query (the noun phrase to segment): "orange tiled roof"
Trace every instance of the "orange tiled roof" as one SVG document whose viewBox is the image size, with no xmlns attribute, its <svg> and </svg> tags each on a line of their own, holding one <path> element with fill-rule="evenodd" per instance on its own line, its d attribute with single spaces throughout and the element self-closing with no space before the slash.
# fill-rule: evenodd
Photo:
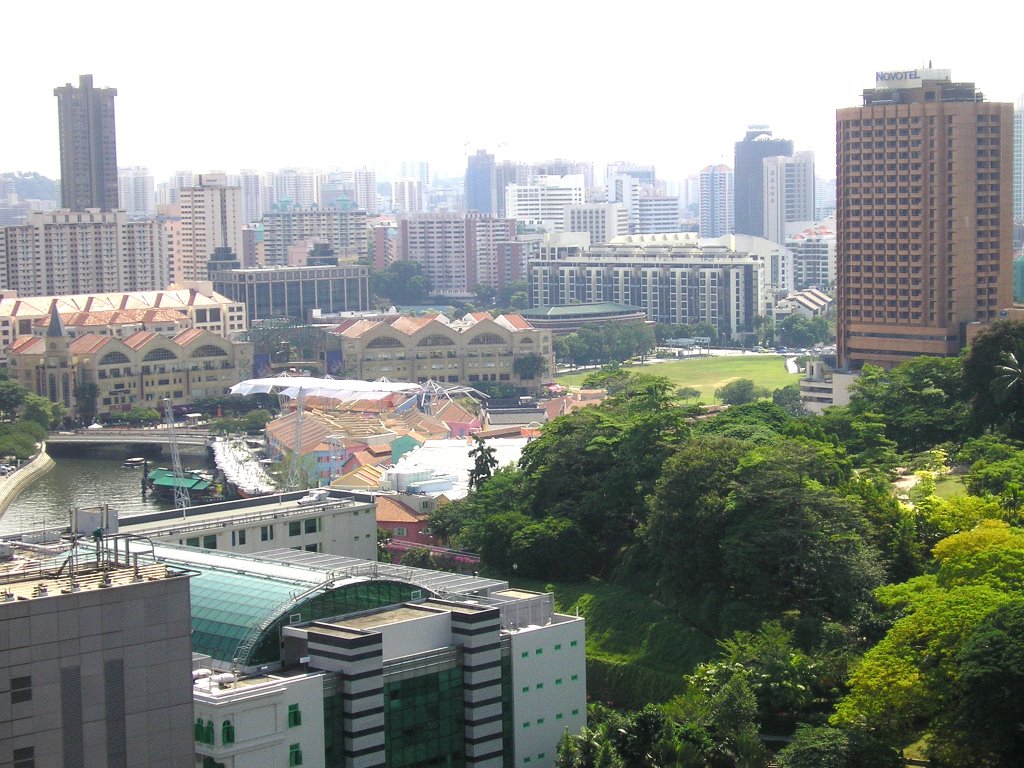
<svg viewBox="0 0 1024 768">
<path fill-rule="evenodd" d="M 183 331 L 175 335 L 172 339 L 172 341 L 180 346 L 185 346 L 208 332 L 204 329 L 192 328 Z"/>
<path fill-rule="evenodd" d="M 150 341 L 158 336 L 155 332 L 140 330 L 123 339 L 122 342 L 131 348 L 137 350 L 141 348 Z"/>
<path fill-rule="evenodd" d="M 409 506 L 398 500 L 387 496 L 377 496 L 377 505 L 376 518 L 378 522 L 399 523 L 417 523 L 422 522 L 423 518 L 414 514 L 412 510 Z"/>
<path fill-rule="evenodd" d="M 45 351 L 45 341 L 41 338 L 33 336 L 20 336 L 10 345 L 10 352 L 18 354 L 37 354 Z"/>
<path fill-rule="evenodd" d="M 113 341 L 112 337 L 102 336 L 95 334 L 86 334 L 71 341 L 69 345 L 69 351 L 78 354 L 91 354 L 96 352 L 107 344 Z"/>
</svg>

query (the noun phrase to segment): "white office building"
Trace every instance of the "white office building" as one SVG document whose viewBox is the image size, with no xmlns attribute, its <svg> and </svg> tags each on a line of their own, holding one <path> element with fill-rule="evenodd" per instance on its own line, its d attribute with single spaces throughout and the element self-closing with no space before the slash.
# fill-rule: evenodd
<svg viewBox="0 0 1024 768">
<path fill-rule="evenodd" d="M 564 176 L 535 176 L 528 184 L 509 184 L 506 188 L 505 204 L 507 218 L 514 219 L 525 224 L 549 231 L 564 231 L 566 206 L 583 204 L 585 200 L 585 184 L 583 175 L 576 174 Z"/>
</svg>

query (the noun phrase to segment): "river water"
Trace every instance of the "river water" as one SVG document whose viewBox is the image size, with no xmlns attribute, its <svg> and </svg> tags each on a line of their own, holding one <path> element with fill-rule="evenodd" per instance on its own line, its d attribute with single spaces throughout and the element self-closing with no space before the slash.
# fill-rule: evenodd
<svg viewBox="0 0 1024 768">
<path fill-rule="evenodd" d="M 172 503 L 157 500 L 149 493 L 144 501 L 141 492 L 142 468 L 123 468 L 121 458 L 103 458 L 59 457 L 51 471 L 33 480 L 0 516 L 0 534 L 49 527 L 69 525 L 70 519 L 69 510 L 75 507 L 95 507 L 105 503 L 118 510 L 121 516 L 172 508 Z M 161 465 L 159 458 L 151 467 Z"/>
</svg>

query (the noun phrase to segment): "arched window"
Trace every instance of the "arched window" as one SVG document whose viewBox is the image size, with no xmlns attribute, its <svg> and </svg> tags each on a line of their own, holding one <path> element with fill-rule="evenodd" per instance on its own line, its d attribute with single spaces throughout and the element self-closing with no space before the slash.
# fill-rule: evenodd
<svg viewBox="0 0 1024 768">
<path fill-rule="evenodd" d="M 147 362 L 161 360 L 177 360 L 177 357 L 174 352 L 165 348 L 157 348 L 147 353 L 143 358 L 143 362 Z"/>
<path fill-rule="evenodd" d="M 235 740 L 235 732 L 234 727 L 230 720 L 224 720 L 222 724 L 222 744 L 226 745 L 229 744 L 233 744 Z"/>
<path fill-rule="evenodd" d="M 65 406 L 66 407 L 70 408 L 71 402 L 71 392 L 69 375 L 66 373 L 62 375 L 61 385 L 62 389 L 62 399 Z"/>
<path fill-rule="evenodd" d="M 204 729 L 204 743 L 212 745 L 215 744 L 214 732 L 214 725 L 212 720 L 207 720 Z"/>
<path fill-rule="evenodd" d="M 207 357 L 219 357 L 228 356 L 228 353 L 219 347 L 212 345 L 203 345 L 190 354 L 192 358 Z"/>
<path fill-rule="evenodd" d="M 401 341 L 393 337 L 387 336 L 381 336 L 370 341 L 366 346 L 367 349 L 402 347 Z"/>
<path fill-rule="evenodd" d="M 130 362 L 129 358 L 121 352 L 117 351 L 112 351 L 101 358 L 98 364 L 101 366 L 117 364 L 126 364 Z"/>
<path fill-rule="evenodd" d="M 437 346 L 454 345 L 454 342 L 450 339 L 444 336 L 437 334 L 433 334 L 426 337 L 419 342 L 418 342 L 417 346 L 421 347 L 428 346 Z"/>
<path fill-rule="evenodd" d="M 194 725 L 194 741 L 202 743 L 204 740 L 204 722 L 201 717 L 197 719 Z"/>
<path fill-rule="evenodd" d="M 56 402 L 58 397 L 57 388 L 57 382 L 56 375 L 51 372 L 48 376 L 48 397 L 51 402 Z"/>
<path fill-rule="evenodd" d="M 502 344 L 506 342 L 499 335 L 492 333 L 482 333 L 471 339 L 469 343 L 472 345 L 477 344 Z"/>
</svg>

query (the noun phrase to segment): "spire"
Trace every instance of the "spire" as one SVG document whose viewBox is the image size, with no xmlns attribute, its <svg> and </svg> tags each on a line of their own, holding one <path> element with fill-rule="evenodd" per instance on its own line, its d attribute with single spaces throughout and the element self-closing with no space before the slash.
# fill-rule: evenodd
<svg viewBox="0 0 1024 768">
<path fill-rule="evenodd" d="M 57 300 L 55 299 L 51 302 L 49 322 L 46 336 L 50 338 L 62 338 L 65 334 L 58 310 L 57 305 Z"/>
</svg>

